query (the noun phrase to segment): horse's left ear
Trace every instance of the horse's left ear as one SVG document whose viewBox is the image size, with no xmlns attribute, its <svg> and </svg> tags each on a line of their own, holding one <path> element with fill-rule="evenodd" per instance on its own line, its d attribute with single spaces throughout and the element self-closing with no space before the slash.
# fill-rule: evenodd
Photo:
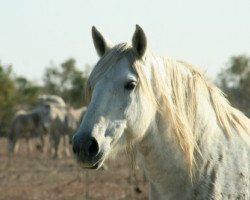
<svg viewBox="0 0 250 200">
<path fill-rule="evenodd" d="M 132 45 L 135 51 L 136 51 L 140 58 L 145 54 L 147 47 L 147 41 L 146 36 L 142 28 L 138 25 L 136 25 L 136 29 L 132 39 Z"/>
</svg>

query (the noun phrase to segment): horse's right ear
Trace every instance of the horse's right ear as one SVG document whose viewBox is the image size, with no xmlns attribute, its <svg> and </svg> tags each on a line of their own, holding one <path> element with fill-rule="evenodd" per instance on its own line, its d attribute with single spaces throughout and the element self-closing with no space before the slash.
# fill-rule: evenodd
<svg viewBox="0 0 250 200">
<path fill-rule="evenodd" d="M 112 46 L 111 42 L 110 42 L 93 26 L 92 29 L 92 36 L 94 45 L 97 52 L 100 58 L 101 57 L 108 51 L 108 50 L 112 48 Z"/>
<path fill-rule="evenodd" d="M 136 25 L 136 29 L 132 39 L 132 45 L 134 49 L 137 53 L 140 58 L 143 57 L 147 49 L 147 39 L 145 34 L 142 28 L 138 25 Z"/>
</svg>

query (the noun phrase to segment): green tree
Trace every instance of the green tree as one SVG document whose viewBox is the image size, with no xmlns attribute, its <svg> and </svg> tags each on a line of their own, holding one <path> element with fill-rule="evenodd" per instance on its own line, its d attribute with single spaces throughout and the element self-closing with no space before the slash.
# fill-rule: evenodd
<svg viewBox="0 0 250 200">
<path fill-rule="evenodd" d="M 1 135 L 6 134 L 7 130 L 7 126 L 8 128 L 10 124 L 10 122 L 15 111 L 14 107 L 16 103 L 16 97 L 15 99 L 16 90 L 14 81 L 12 79 L 12 68 L 10 65 L 4 66 L 0 64 L 0 133 Z"/>
<path fill-rule="evenodd" d="M 33 83 L 25 78 L 25 77 L 20 76 L 16 78 L 15 79 L 15 84 L 16 86 L 18 103 L 20 107 L 30 109 L 36 104 L 38 95 L 42 92 L 42 87 L 37 86 Z"/>
<path fill-rule="evenodd" d="M 76 63 L 75 59 L 71 58 L 64 62 L 58 67 L 52 64 L 47 68 L 45 72 L 44 79 L 45 91 L 50 94 L 53 94 L 61 96 L 68 104 L 73 106 L 75 107 L 79 107 L 83 105 L 84 88 L 86 83 L 86 76 L 87 72 L 85 71 L 81 71 L 76 67 Z M 88 69 L 89 71 L 89 68 L 85 68 Z"/>
<path fill-rule="evenodd" d="M 83 106 L 83 100 L 85 93 L 84 95 L 84 90 L 86 82 L 86 76 L 84 76 L 84 73 L 76 70 L 71 78 L 71 87 L 69 91 L 69 95 L 71 104 L 76 107 Z"/>
<path fill-rule="evenodd" d="M 245 55 L 241 55 L 239 56 L 235 56 L 231 57 L 229 62 L 226 67 L 227 68 L 222 69 L 217 78 L 217 81 L 224 91 L 228 96 L 229 99 L 232 103 L 234 105 L 243 111 L 246 115 L 250 116 L 250 57 L 249 57 Z"/>
<path fill-rule="evenodd" d="M 61 94 L 60 89 L 60 74 L 59 70 L 56 65 L 51 62 L 49 66 L 49 67 L 46 68 L 45 73 L 43 79 L 44 85 L 44 89 L 46 93 L 52 94 L 59 95 Z"/>
</svg>

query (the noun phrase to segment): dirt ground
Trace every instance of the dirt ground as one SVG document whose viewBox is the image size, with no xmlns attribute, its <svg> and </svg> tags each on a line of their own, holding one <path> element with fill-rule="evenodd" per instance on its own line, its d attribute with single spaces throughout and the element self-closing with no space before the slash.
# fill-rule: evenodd
<svg viewBox="0 0 250 200">
<path fill-rule="evenodd" d="M 76 164 L 73 158 L 52 159 L 49 155 L 45 155 L 37 150 L 28 155 L 26 146 L 23 140 L 21 142 L 19 151 L 9 159 L 6 149 L 7 147 L 7 140 L 2 138 L 0 140 L 0 200 L 74 200 L 133 200 L 146 200 L 147 194 L 148 194 L 146 181 L 145 181 L 141 172 L 142 171 L 136 170 L 136 179 L 128 164 L 126 157 L 122 155 L 117 157 L 116 160 L 108 160 L 106 163 L 108 167 L 108 170 L 101 170 L 95 171 L 79 169 Z"/>
</svg>

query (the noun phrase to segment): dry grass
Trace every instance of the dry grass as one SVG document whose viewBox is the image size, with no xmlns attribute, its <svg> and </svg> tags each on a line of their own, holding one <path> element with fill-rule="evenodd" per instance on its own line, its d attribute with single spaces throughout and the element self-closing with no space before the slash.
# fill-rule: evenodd
<svg viewBox="0 0 250 200">
<path fill-rule="evenodd" d="M 23 141 L 20 146 L 20 151 L 10 159 L 7 157 L 6 147 L 7 143 L 6 139 L 0 139 L 0 200 L 42 200 L 46 199 L 61 200 L 76 200 L 80 199 L 97 200 L 126 200 L 130 199 L 143 200 L 147 200 L 147 186 L 140 171 L 137 171 L 138 184 L 133 176 L 133 175 L 124 156 L 120 156 L 116 161 L 112 160 L 108 161 L 107 163 L 109 170 L 104 170 L 92 171 L 79 169 L 76 165 L 75 161 L 71 158 L 55 159 L 57 160 L 51 159 L 48 155 L 44 155 L 36 150 L 31 155 L 27 155 L 25 143 Z M 138 192 L 138 185 L 141 191 L 142 192 Z"/>
</svg>

